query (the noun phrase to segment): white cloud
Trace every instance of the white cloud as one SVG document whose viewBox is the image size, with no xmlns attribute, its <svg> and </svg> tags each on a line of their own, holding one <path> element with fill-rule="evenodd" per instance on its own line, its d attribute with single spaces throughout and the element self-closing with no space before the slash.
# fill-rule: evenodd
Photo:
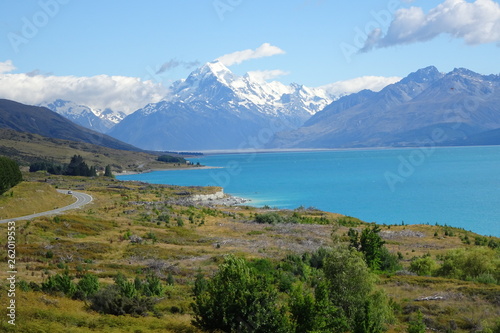
<svg viewBox="0 0 500 333">
<path fill-rule="evenodd" d="M 0 62 L 0 74 L 7 73 L 11 72 L 17 68 L 13 65 L 13 64 L 11 60 L 7 60 L 4 62 Z"/>
<path fill-rule="evenodd" d="M 110 108 L 116 111 L 122 111 L 129 114 L 149 103 L 158 102 L 166 96 L 169 91 L 161 84 L 130 77 L 101 75 L 89 77 L 35 75 L 31 74 L 0 74 L 0 98 L 8 99 L 27 104 L 35 105 L 60 99 L 67 100 L 93 108 L 100 109 Z"/>
<path fill-rule="evenodd" d="M 388 85 L 399 81 L 403 78 L 399 77 L 393 77 L 371 76 L 364 76 L 361 77 L 343 81 L 340 81 L 319 87 L 320 88 L 325 90 L 329 95 L 334 96 L 340 96 L 353 93 L 356 93 L 362 90 L 367 89 L 377 92 L 381 90 Z"/>
<path fill-rule="evenodd" d="M 255 50 L 250 49 L 239 51 L 224 55 L 216 59 L 222 63 L 226 66 L 230 66 L 235 64 L 239 64 L 247 60 L 254 59 L 276 55 L 285 53 L 286 52 L 276 46 L 274 46 L 268 43 L 264 43 Z"/>
<path fill-rule="evenodd" d="M 447 34 L 455 38 L 463 39 L 467 45 L 473 45 L 500 42 L 500 5 L 492 0 L 477 0 L 471 3 L 464 0 L 447 0 L 431 10 L 426 14 L 421 7 L 414 7 L 398 10 L 384 37 L 380 30 L 376 29 L 371 32 L 361 52 L 366 52 L 374 48 L 386 47 L 394 45 L 428 41 L 442 34 Z"/>
<path fill-rule="evenodd" d="M 249 76 L 257 81 L 264 81 L 271 80 L 277 77 L 287 75 L 290 73 L 282 70 L 258 70 L 256 71 L 251 71 L 247 73 Z"/>
</svg>

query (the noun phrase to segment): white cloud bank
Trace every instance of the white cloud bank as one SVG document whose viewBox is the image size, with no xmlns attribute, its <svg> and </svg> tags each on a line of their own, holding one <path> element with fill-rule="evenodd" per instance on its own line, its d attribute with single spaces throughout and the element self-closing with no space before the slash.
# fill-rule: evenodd
<svg viewBox="0 0 500 333">
<path fill-rule="evenodd" d="M 239 64 L 247 60 L 260 58 L 272 56 L 285 53 L 286 52 L 276 46 L 274 46 L 268 43 L 265 43 L 260 46 L 254 50 L 250 49 L 239 51 L 224 55 L 216 59 L 222 63 L 226 66 L 230 66 L 235 64 Z"/>
<path fill-rule="evenodd" d="M 374 29 L 369 36 L 360 52 L 366 52 L 375 48 L 379 48 L 402 44 L 407 44 L 428 41 L 442 34 L 448 34 L 454 38 L 463 39 L 467 45 L 475 45 L 489 43 L 500 43 L 500 4 L 491 0 L 477 0 L 471 3 L 464 0 L 447 0 L 425 14 L 422 8 L 416 7 L 397 10 L 385 36 L 380 29 Z"/>
<path fill-rule="evenodd" d="M 396 83 L 402 79 L 401 77 L 393 77 L 371 76 L 364 76 L 361 77 L 343 81 L 340 81 L 319 87 L 320 88 L 325 90 L 329 95 L 334 96 L 340 96 L 349 94 L 356 93 L 362 90 L 367 89 L 377 92 L 381 90 L 390 84 Z"/>
<path fill-rule="evenodd" d="M 35 75 L 27 74 L 0 74 L 0 98 L 8 99 L 31 105 L 35 105 L 48 102 L 52 102 L 57 99 L 69 100 L 96 109 L 110 108 L 115 111 L 121 111 L 129 114 L 149 103 L 158 102 L 168 94 L 168 89 L 162 85 L 132 77 L 100 75 L 89 77 Z M 0 70 L 8 68 L 4 63 L 0 63 Z"/>
</svg>

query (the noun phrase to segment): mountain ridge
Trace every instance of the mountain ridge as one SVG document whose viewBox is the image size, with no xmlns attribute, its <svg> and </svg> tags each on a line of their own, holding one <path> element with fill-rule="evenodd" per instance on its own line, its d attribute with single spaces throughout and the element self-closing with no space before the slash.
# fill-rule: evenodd
<svg viewBox="0 0 500 333">
<path fill-rule="evenodd" d="M 347 96 L 335 101 L 313 116 L 299 129 L 278 133 L 268 146 L 274 148 L 337 148 L 370 147 L 416 146 L 428 140 L 433 129 L 440 128 L 446 135 L 446 140 L 438 143 L 445 145 L 481 132 L 500 128 L 500 75 L 482 75 L 466 69 L 456 69 L 448 73 L 440 73 L 433 65 L 412 73 L 398 82 L 387 86 L 378 93 L 361 92 Z"/>
<path fill-rule="evenodd" d="M 21 132 L 31 133 L 53 138 L 84 142 L 99 145 L 110 148 L 132 151 L 142 151 L 142 150 L 129 144 L 125 143 L 107 135 L 90 130 L 72 122 L 64 117 L 44 107 L 32 106 L 5 99 L 0 99 L 0 128 L 12 129 Z"/>
</svg>

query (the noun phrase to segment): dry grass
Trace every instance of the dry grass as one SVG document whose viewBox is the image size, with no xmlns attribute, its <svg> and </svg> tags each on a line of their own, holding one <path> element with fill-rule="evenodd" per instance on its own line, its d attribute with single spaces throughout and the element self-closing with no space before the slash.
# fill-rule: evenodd
<svg viewBox="0 0 500 333">
<path fill-rule="evenodd" d="M 153 271 L 164 278 L 170 273 L 176 281 L 175 286 L 170 286 L 166 297 L 158 305 L 158 309 L 165 315 L 161 318 L 148 317 L 142 318 L 103 316 L 86 309 L 84 302 L 32 292 L 19 294 L 19 328 L 24 332 L 86 332 L 90 330 L 105 332 L 197 332 L 191 325 L 190 295 L 195 275 L 199 268 L 208 275 L 214 272 L 223 255 L 231 253 L 248 258 L 267 258 L 280 261 L 286 254 L 313 251 L 322 246 L 330 246 L 332 231 L 342 240 L 349 228 L 332 225 L 296 224 L 258 224 L 253 222 L 255 214 L 267 211 L 250 207 L 231 207 L 209 208 L 178 205 L 172 202 L 188 193 L 213 193 L 218 188 L 182 188 L 174 186 L 154 186 L 133 182 L 124 183 L 106 179 L 90 179 L 63 177 L 51 177 L 50 184 L 64 188 L 82 188 L 94 197 L 94 202 L 83 209 L 70 212 L 57 218 L 41 218 L 17 224 L 18 278 L 27 281 L 41 282 L 50 274 L 60 273 L 66 269 L 73 275 L 82 270 L 98 275 L 103 283 L 112 283 L 112 279 L 119 271 L 130 278 Z M 408 276 L 381 276 L 380 284 L 401 308 L 398 314 L 400 321 L 390 331 L 404 331 L 407 320 L 417 308 L 422 309 L 429 327 L 440 329 L 456 326 L 458 332 L 465 332 L 478 325 L 490 325 L 495 317 L 500 316 L 498 298 L 500 287 L 446 279 Z M 453 229 L 454 237 L 444 237 L 445 228 L 437 226 L 413 225 L 409 226 L 383 226 L 387 244 L 392 252 L 401 252 L 405 260 L 403 264 L 407 267 L 412 257 L 429 254 L 433 257 L 454 248 L 465 247 L 459 237 L 467 232 Z M 336 220 L 340 215 L 315 211 L 304 211 L 300 214 Z M 446 296 L 446 300 L 419 302 L 416 298 L 436 294 Z M 17 193 L 29 196 L 33 186 L 43 186 L 47 190 L 47 184 L 34 183 Z M 143 239 L 141 244 L 133 244 L 126 235 L 137 235 Z M 6 225 L 0 227 L 0 243 L 5 245 Z M 182 310 L 183 314 L 173 314 L 169 311 L 173 306 Z M 5 280 L 6 270 L 2 265 L 0 279 Z M 165 215 L 170 217 L 169 224 L 159 218 Z M 184 226 L 177 226 L 177 219 L 183 220 Z M 281 211 L 280 214 L 291 215 L 291 211 Z M 0 327 L 6 328 L 5 321 L 0 323 Z"/>
<path fill-rule="evenodd" d="M 72 203 L 76 200 L 71 196 L 63 194 L 57 192 L 55 188 L 46 183 L 22 182 L 1 196 L 0 197 L 0 219 L 4 219 L 32 214 L 55 209 L 60 208 Z"/>
</svg>

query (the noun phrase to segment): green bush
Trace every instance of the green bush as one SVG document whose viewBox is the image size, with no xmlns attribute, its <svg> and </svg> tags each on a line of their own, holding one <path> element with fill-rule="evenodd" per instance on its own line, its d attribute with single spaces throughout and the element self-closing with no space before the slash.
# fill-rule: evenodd
<svg viewBox="0 0 500 333">
<path fill-rule="evenodd" d="M 244 259 L 239 259 L 232 256 L 227 256 L 215 276 L 202 287 L 199 278 L 195 286 L 195 301 L 192 306 L 195 314 L 194 325 L 202 329 L 210 331 L 235 332 L 278 332 L 289 333 L 291 328 L 283 307 L 277 306 L 278 296 L 276 289 L 265 279 L 259 278 Z"/>
<path fill-rule="evenodd" d="M 425 333 L 426 331 L 426 327 L 423 320 L 423 316 L 420 310 L 418 310 L 417 315 L 415 319 L 409 322 L 408 331 L 408 333 Z"/>
<path fill-rule="evenodd" d="M 411 261 L 409 270 L 414 273 L 421 276 L 431 276 L 435 270 L 437 265 L 436 264 L 436 263 L 432 258 L 428 257 L 424 257 L 422 258 L 416 258 Z"/>
<path fill-rule="evenodd" d="M 283 217 L 281 216 L 276 212 L 267 212 L 269 213 L 257 214 L 256 214 L 255 218 L 255 222 L 263 224 L 272 224 L 283 223 L 284 221 Z"/>
<path fill-rule="evenodd" d="M 478 279 L 500 282 L 500 253 L 496 250 L 491 249 L 487 247 L 473 247 L 475 248 L 451 250 L 444 257 L 443 264 L 436 272 L 438 276 L 467 280 L 473 280 Z M 490 279 L 486 277 L 491 276 Z"/>
<path fill-rule="evenodd" d="M 41 290 L 47 293 L 51 293 L 60 292 L 64 293 L 67 297 L 73 297 L 73 296 L 77 290 L 77 287 L 75 283 L 73 283 L 72 278 L 66 273 L 62 274 L 57 274 L 53 276 L 49 276 L 47 280 L 41 284 Z"/>
<path fill-rule="evenodd" d="M 92 274 L 88 273 L 83 276 L 77 284 L 77 292 L 76 290 L 75 298 L 82 299 L 86 299 L 96 294 L 99 290 L 100 286 L 99 282 L 98 277 Z"/>
<path fill-rule="evenodd" d="M 100 313 L 115 315 L 124 315 L 128 314 L 133 315 L 145 315 L 149 312 L 154 311 L 155 301 L 149 297 L 143 297 L 136 295 L 132 297 L 125 296 L 121 291 L 119 286 L 115 285 L 111 285 L 99 291 L 91 298 L 91 309 Z"/>
</svg>

